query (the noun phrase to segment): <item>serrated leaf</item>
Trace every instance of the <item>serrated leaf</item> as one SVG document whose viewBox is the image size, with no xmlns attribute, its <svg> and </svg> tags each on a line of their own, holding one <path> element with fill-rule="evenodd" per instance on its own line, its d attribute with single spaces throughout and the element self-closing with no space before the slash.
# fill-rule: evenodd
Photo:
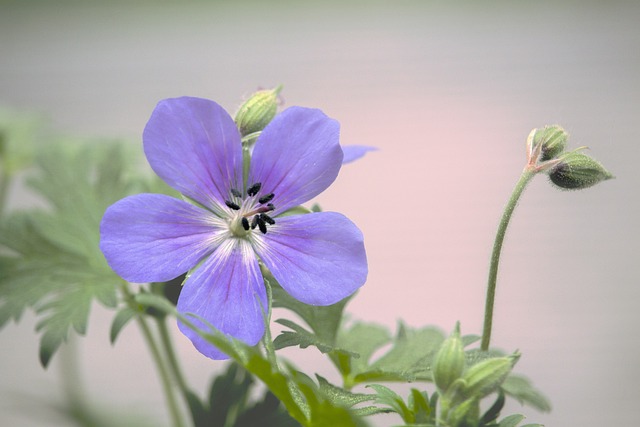
<svg viewBox="0 0 640 427">
<path fill-rule="evenodd" d="M 320 392 L 330 401 L 334 404 L 347 407 L 351 407 L 357 404 L 376 399 L 374 394 L 353 393 L 331 384 L 324 378 L 316 374 L 319 385 Z"/>
<path fill-rule="evenodd" d="M 336 336 L 341 322 L 344 309 L 351 297 L 348 297 L 335 304 L 327 306 L 314 306 L 302 303 L 289 295 L 273 278 L 267 276 L 268 280 L 272 287 L 273 297 L 273 307 L 277 307 L 289 309 L 299 315 L 308 325 L 319 340 L 330 345 L 335 345 Z"/>
<path fill-rule="evenodd" d="M 354 376 L 354 382 L 359 383 L 373 381 L 400 381 L 431 380 L 431 360 L 444 339 L 443 333 L 436 328 L 428 327 L 413 330 L 401 324 L 394 340 L 391 349 L 377 360 L 365 371 Z"/>
<path fill-rule="evenodd" d="M 128 307 L 124 307 L 118 311 L 112 323 L 110 330 L 110 342 L 113 346 L 119 334 L 122 330 L 136 314 L 136 311 Z"/>
<path fill-rule="evenodd" d="M 91 304 L 96 300 L 109 307 L 116 306 L 116 285 L 120 280 L 108 266 L 99 249 L 99 226 L 104 210 L 112 203 L 128 194 L 135 184 L 126 179 L 126 165 L 133 160 L 125 155 L 123 145 L 115 143 L 91 144 L 72 146 L 52 143 L 39 151 L 34 174 L 28 180 L 28 184 L 43 197 L 50 207 L 46 210 L 36 209 L 29 212 L 9 215 L 0 219 L 0 247 L 7 256 L 3 258 L 3 264 L 7 266 L 0 278 L 0 327 L 10 319 L 18 320 L 25 308 L 34 308 L 39 318 L 37 330 L 42 333 L 40 357 L 45 366 L 72 329 L 79 334 L 85 334 Z"/>
<path fill-rule="evenodd" d="M 543 394 L 543 393 L 534 387 L 529 379 L 523 376 L 511 373 L 503 383 L 501 387 L 505 394 L 517 400 L 521 403 L 532 407 L 544 412 L 550 412 L 552 408 L 550 402 Z"/>
<path fill-rule="evenodd" d="M 275 322 L 292 329 L 292 331 L 283 331 L 274 339 L 274 346 L 276 350 L 292 346 L 298 346 L 304 349 L 310 346 L 315 346 L 323 353 L 327 353 L 335 348 L 332 344 L 324 342 L 314 334 L 308 331 L 294 322 L 287 319 L 279 319 Z"/>
</svg>

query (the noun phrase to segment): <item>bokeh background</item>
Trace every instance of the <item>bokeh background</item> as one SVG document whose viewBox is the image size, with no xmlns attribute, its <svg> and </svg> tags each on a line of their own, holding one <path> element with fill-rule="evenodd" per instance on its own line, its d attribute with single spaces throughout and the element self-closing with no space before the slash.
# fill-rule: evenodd
<svg viewBox="0 0 640 427">
<path fill-rule="evenodd" d="M 640 419 L 640 310 L 639 215 L 640 3 L 614 1 L 524 2 L 329 1 L 317 2 L 279 1 L 171 2 L 0 2 L 0 102 L 6 106 L 44 114 L 58 131 L 72 135 L 125 137 L 140 145 L 140 134 L 157 100 L 186 94 L 214 99 L 232 112 L 255 89 L 283 84 L 285 104 L 318 107 L 340 121 L 342 143 L 376 145 L 380 150 L 343 169 L 335 185 L 317 199 L 325 209 L 345 212 L 365 233 L 370 266 L 369 281 L 348 308 L 354 318 L 382 323 L 394 330 L 399 319 L 414 327 L 434 323 L 449 332 L 459 319 L 464 333 L 480 333 L 489 254 L 500 214 L 524 163 L 524 142 L 531 128 L 557 123 L 569 130 L 573 147 L 584 145 L 618 178 L 582 192 L 563 192 L 551 187 L 543 176 L 535 179 L 516 210 L 504 249 L 499 278 L 493 344 L 509 351 L 519 349 L 523 354 L 516 370 L 529 376 L 551 399 L 555 409 L 548 415 L 514 405 L 508 407 L 548 426 L 632 426 Z M 112 313 L 95 306 L 87 337 L 75 341 L 88 397 L 116 411 L 132 411 L 166 424 L 163 397 L 147 352 L 135 327 L 127 329 L 113 348 L 107 341 Z M 58 355 L 47 372 L 38 365 L 34 315 L 28 313 L 18 325 L 11 324 L 0 332 L 0 426 L 66 425 L 41 407 L 60 398 Z M 176 334 L 178 349 L 192 383 L 202 391 L 220 364 L 202 358 L 183 337 Z M 313 350 L 287 352 L 299 366 L 318 369 L 331 379 L 332 371 Z M 31 203 L 17 187 L 9 199 L 15 208 Z M 398 419 L 382 418 L 377 425 L 391 425 Z"/>
</svg>

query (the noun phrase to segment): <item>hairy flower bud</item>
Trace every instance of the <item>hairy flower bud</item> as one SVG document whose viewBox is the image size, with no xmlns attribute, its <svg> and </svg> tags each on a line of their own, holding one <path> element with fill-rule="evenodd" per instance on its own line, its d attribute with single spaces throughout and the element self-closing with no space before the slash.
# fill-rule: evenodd
<svg viewBox="0 0 640 427">
<path fill-rule="evenodd" d="M 433 377 L 436 385 L 441 393 L 445 393 L 452 383 L 461 376 L 465 366 L 465 358 L 463 344 L 460 335 L 459 322 L 453 332 L 441 345 L 434 359 L 433 366 Z"/>
<path fill-rule="evenodd" d="M 564 151 L 568 137 L 568 135 L 564 129 L 557 125 L 550 125 L 537 130 L 533 139 L 533 146 L 540 144 L 542 145 L 540 160 L 545 161 L 550 160 L 557 157 Z"/>
<path fill-rule="evenodd" d="M 613 177 L 600 163 L 583 153 L 574 151 L 566 154 L 561 157 L 559 163 L 549 171 L 549 177 L 553 184 L 563 189 L 577 190 L 587 188 Z"/>
<path fill-rule="evenodd" d="M 283 86 L 279 86 L 274 89 L 257 91 L 246 101 L 241 105 L 236 115 L 235 120 L 241 135 L 244 136 L 263 130 L 275 116 L 277 112 L 278 102 L 278 95 Z"/>
<path fill-rule="evenodd" d="M 520 356 L 517 352 L 516 354 L 510 356 L 491 358 L 478 363 L 470 367 L 464 374 L 462 379 L 466 382 L 464 392 L 467 398 L 475 398 L 480 399 L 488 395 L 497 390 L 509 374 Z"/>
</svg>

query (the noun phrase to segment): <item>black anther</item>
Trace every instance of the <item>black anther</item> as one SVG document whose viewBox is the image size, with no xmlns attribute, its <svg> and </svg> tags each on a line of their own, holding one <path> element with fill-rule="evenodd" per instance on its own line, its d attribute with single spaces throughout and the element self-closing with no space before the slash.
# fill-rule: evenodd
<svg viewBox="0 0 640 427">
<path fill-rule="evenodd" d="M 265 222 L 261 217 L 261 216 L 256 215 L 258 227 L 260 231 L 264 234 L 268 233 L 267 232 L 267 228 Z"/>
<path fill-rule="evenodd" d="M 232 189 L 234 188 L 230 189 L 230 193 L 235 197 L 242 197 L 242 193 L 236 189 Z"/>
<path fill-rule="evenodd" d="M 230 209 L 236 210 L 240 210 L 240 206 L 235 203 L 228 200 L 226 200 L 225 203 Z"/>
<path fill-rule="evenodd" d="M 275 224 L 275 220 L 266 214 L 262 213 L 261 212 L 260 217 L 264 222 L 270 224 L 268 225 L 273 225 Z"/>
<path fill-rule="evenodd" d="M 252 220 L 251 223 L 251 229 L 255 229 L 258 224 L 258 215 L 255 215 Z"/>
<path fill-rule="evenodd" d="M 269 211 L 273 211 L 275 208 L 275 206 L 271 203 L 269 203 L 266 205 L 269 210 Z"/>
<path fill-rule="evenodd" d="M 261 188 L 261 183 L 258 182 L 250 186 L 247 190 L 247 194 L 250 196 L 254 196 L 258 193 Z"/>
<path fill-rule="evenodd" d="M 248 231 L 250 229 L 250 225 L 249 222 L 246 217 L 242 217 L 241 222 L 244 229 L 244 230 Z"/>
<path fill-rule="evenodd" d="M 258 201 L 260 204 L 264 204 L 271 201 L 274 197 L 274 193 L 270 193 L 258 199 Z"/>
</svg>

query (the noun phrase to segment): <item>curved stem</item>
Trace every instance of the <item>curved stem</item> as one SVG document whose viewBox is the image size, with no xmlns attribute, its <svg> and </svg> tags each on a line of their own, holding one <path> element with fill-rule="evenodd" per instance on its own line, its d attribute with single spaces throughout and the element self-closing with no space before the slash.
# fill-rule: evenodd
<svg viewBox="0 0 640 427">
<path fill-rule="evenodd" d="M 146 343 L 150 351 L 161 381 L 167 403 L 169 413 L 174 427 L 185 427 L 179 409 L 174 393 L 173 388 L 168 370 L 157 345 L 154 337 L 144 317 L 137 315 L 136 319 Z M 136 311 L 139 309 L 135 304 L 131 292 L 125 283 L 122 288 L 127 304 Z"/>
<path fill-rule="evenodd" d="M 491 259 L 486 298 L 483 331 L 481 345 L 481 350 L 487 351 L 489 347 L 491 335 L 494 304 L 498 269 L 501 251 L 507 228 L 514 210 L 520 197 L 527 185 L 536 173 L 536 171 L 527 167 L 523 172 L 519 180 L 516 185 L 503 213 L 495 239 Z"/>
</svg>

